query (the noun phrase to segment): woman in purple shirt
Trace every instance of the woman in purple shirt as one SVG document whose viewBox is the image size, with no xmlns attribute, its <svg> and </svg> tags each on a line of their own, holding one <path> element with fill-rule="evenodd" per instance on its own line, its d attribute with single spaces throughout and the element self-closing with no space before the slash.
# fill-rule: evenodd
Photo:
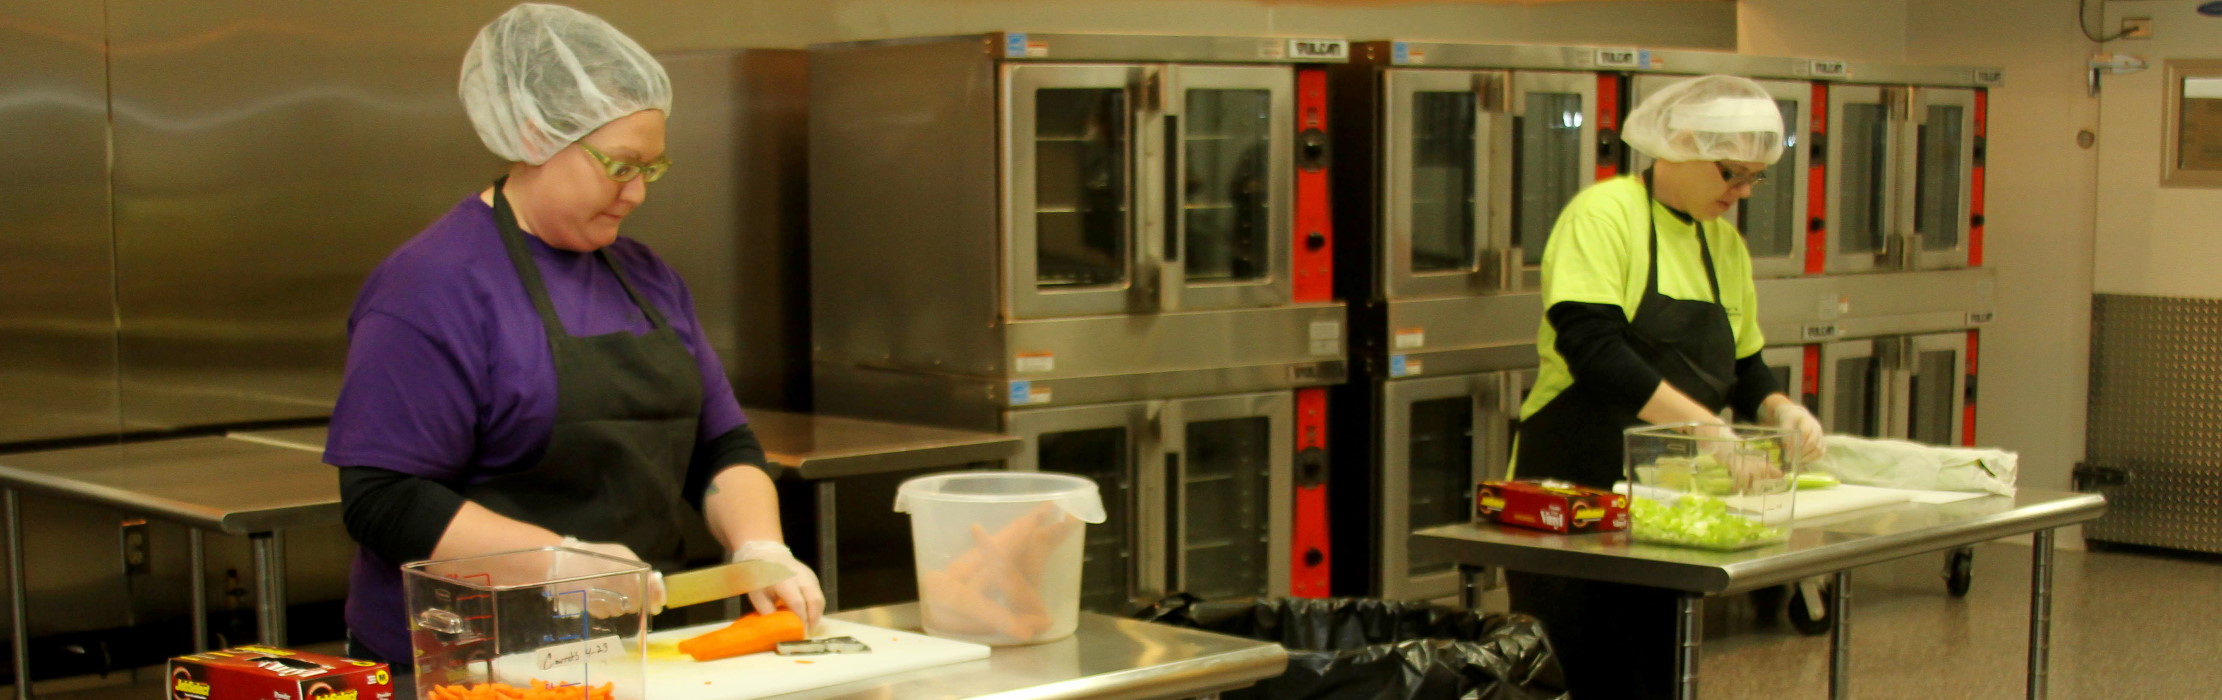
<svg viewBox="0 0 2222 700">
<path fill-rule="evenodd" d="M 815 624 L 824 605 L 815 575 L 783 546 L 772 474 L 702 330 L 684 283 L 643 244 L 617 236 L 621 224 L 671 164 L 663 155 L 671 89 L 662 67 L 637 44 L 598 18 L 556 5 L 519 5 L 482 29 L 465 58 L 459 91 L 477 131 L 490 150 L 512 162 L 505 177 L 459 204 L 383 262 L 368 279 L 349 320 L 350 343 L 344 381 L 331 423 L 325 461 L 339 467 L 346 526 L 358 544 L 346 613 L 353 656 L 398 661 L 412 658 L 398 564 L 561 544 L 672 569 L 712 557 L 776 561 L 798 575 L 750 596 L 761 612 L 781 603 Z"/>
</svg>

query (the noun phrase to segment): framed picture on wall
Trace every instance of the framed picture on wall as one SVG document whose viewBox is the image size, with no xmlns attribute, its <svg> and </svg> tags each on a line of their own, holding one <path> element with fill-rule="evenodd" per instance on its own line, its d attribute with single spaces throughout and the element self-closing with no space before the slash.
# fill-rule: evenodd
<svg viewBox="0 0 2222 700">
<path fill-rule="evenodd" d="M 2165 62 L 2165 149 L 2163 157 L 2162 187 L 2222 188 L 2222 60 L 2203 59 L 2199 60 L 2170 60 Z"/>
</svg>

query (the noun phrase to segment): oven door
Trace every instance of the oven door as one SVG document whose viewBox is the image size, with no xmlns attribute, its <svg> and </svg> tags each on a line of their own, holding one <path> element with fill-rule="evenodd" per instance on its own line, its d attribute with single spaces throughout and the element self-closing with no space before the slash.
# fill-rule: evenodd
<svg viewBox="0 0 2222 700">
<path fill-rule="evenodd" d="M 1410 543 L 1415 530 L 1474 519 L 1473 490 L 1478 482 L 1502 477 L 1510 446 L 1510 418 L 1517 416 L 1516 390 L 1507 391 L 1511 373 L 1493 373 L 1388 381 L 1384 387 L 1382 483 L 1380 492 L 1382 597 L 1389 599 L 1424 600 L 1455 596 L 1460 591 L 1453 562 L 1415 556 Z"/>
<path fill-rule="evenodd" d="M 1293 513 L 1293 394 L 1286 391 L 1163 401 L 1158 403 L 1165 510 L 1168 579 L 1172 590 L 1187 592 L 1208 600 L 1253 596 L 1286 596 L 1290 588 L 1290 542 Z"/>
<path fill-rule="evenodd" d="M 1812 85 L 1806 82 L 1755 80 L 1775 99 L 1785 126 L 1785 149 L 1780 159 L 1765 170 L 1765 181 L 1754 188 L 1751 196 L 1722 215 L 1735 224 L 1745 239 L 1756 277 L 1788 277 L 1804 275 L 1806 249 L 1808 184 L 1810 179 L 1810 150 L 1807 146 L 1811 123 Z M 1633 77 L 1634 102 L 1639 105 L 1661 89 L 1692 77 L 1646 74 Z M 1639 152 L 1631 154 L 1635 173 L 1651 166 L 1653 159 Z"/>
<path fill-rule="evenodd" d="M 1004 66 L 1004 112 L 1002 120 L 1005 206 L 1002 225 L 1010 239 L 1004 245 L 1009 312 L 1017 319 L 1119 313 L 1139 304 L 1153 303 L 1138 269 L 1145 253 L 1136 246 L 1142 223 L 1136 212 L 1137 171 L 1149 165 L 1138 160 L 1142 150 L 1138 120 L 1141 81 L 1154 70 L 1136 65 L 1022 65 Z"/>
<path fill-rule="evenodd" d="M 1596 179 L 1598 80 L 1595 73 L 1514 72 L 1510 111 L 1515 123 L 1511 136 L 1513 204 L 1512 245 L 1518 249 L 1522 267 L 1521 288 L 1539 287 L 1540 265 L 1551 231 L 1567 202 Z"/>
<path fill-rule="evenodd" d="M 1109 614 L 1127 614 L 1136 602 L 1153 600 L 1163 592 L 1162 524 L 1152 518 L 1158 509 L 1145 505 L 1163 502 L 1156 433 L 1151 421 L 1152 402 L 1130 402 L 1087 406 L 1034 409 L 1007 413 L 1008 430 L 1022 439 L 1021 451 L 1007 463 L 1012 470 L 1063 472 L 1090 478 L 1098 485 L 1107 520 L 1086 526 L 1079 600 L 1083 609 Z"/>
<path fill-rule="evenodd" d="M 1974 162 L 1976 93 L 1971 89 L 1922 88 L 1916 91 L 1912 114 L 1915 124 L 1914 195 L 1912 205 L 1912 229 L 1919 237 L 1915 264 L 1922 269 L 1961 268 L 1969 264 Z"/>
<path fill-rule="evenodd" d="M 1820 355 L 1820 411 L 1817 417 L 1828 432 L 1865 437 L 1883 437 L 1888 429 L 1889 372 L 1878 346 L 1894 339 L 1857 339 L 1822 344 Z"/>
<path fill-rule="evenodd" d="M 1517 282 L 1521 261 L 1504 253 L 1511 246 L 1509 169 L 1511 121 L 1502 108 L 1509 74 L 1505 72 L 1398 69 L 1386 71 L 1382 171 L 1385 175 L 1382 209 L 1384 295 L 1393 300 L 1495 292 Z"/>
<path fill-rule="evenodd" d="M 1965 331 L 1914 336 L 1905 339 L 1909 349 L 1904 376 L 1904 437 L 1913 441 L 1935 445 L 1958 446 L 1964 443 L 1963 418 L 1967 400 L 1967 375 L 1968 343 Z"/>
<path fill-rule="evenodd" d="M 1830 272 L 1857 272 L 1877 269 L 1893 248 L 1891 238 L 1898 235 L 1898 201 L 1901 196 L 1897 167 L 1901 136 L 1895 107 L 1903 91 L 1872 86 L 1833 85 L 1829 87 L 1825 227 L 1828 250 L 1826 269 Z"/>
<path fill-rule="evenodd" d="M 1178 94 L 1162 119 L 1169 138 L 1177 139 L 1172 161 L 1157 164 L 1169 176 L 1159 182 L 1167 205 L 1159 250 L 1163 277 L 1172 288 L 1159 308 L 1184 310 L 1263 307 L 1289 304 L 1292 293 L 1292 218 L 1294 194 L 1294 72 L 1288 66 L 1180 67 L 1168 72 L 1172 92 Z"/>
</svg>

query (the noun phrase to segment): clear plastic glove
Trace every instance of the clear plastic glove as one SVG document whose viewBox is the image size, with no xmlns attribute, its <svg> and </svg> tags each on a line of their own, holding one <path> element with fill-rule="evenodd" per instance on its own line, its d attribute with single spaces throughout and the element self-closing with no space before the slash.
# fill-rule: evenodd
<svg viewBox="0 0 2222 700">
<path fill-rule="evenodd" d="M 1734 494 L 1749 494 L 1760 492 L 1769 480 L 1780 482 L 1783 476 L 1779 468 L 1770 463 L 1765 453 L 1744 447 L 1738 440 L 1734 431 L 1724 424 L 1700 424 L 1692 427 L 1692 434 L 1703 439 L 1700 445 L 1701 454 L 1712 457 L 1728 470 L 1732 479 Z"/>
<path fill-rule="evenodd" d="M 652 573 L 645 578 L 648 591 L 635 590 L 630 583 L 611 587 L 620 590 L 596 589 L 588 592 L 586 611 L 595 618 L 609 618 L 643 609 L 652 616 L 663 611 L 665 594 L 660 573 Z M 583 542 L 573 537 L 566 537 L 558 546 L 565 548 L 636 562 L 644 561 L 625 544 L 612 542 Z M 608 568 L 580 561 L 582 557 L 559 551 L 551 559 L 550 569 L 547 575 L 551 578 L 575 576 Z M 559 607 L 564 604 L 560 594 L 557 598 Z"/>
<path fill-rule="evenodd" d="M 1823 441 L 1825 431 L 1815 416 L 1803 406 L 1795 403 L 1777 403 L 1778 408 L 1772 408 L 1765 412 L 1771 415 L 1771 425 L 1789 432 L 1795 449 L 1799 455 L 1801 464 L 1809 464 L 1821 458 L 1825 455 Z"/>
<path fill-rule="evenodd" d="M 776 610 L 776 604 L 781 604 L 803 617 L 806 629 L 814 629 L 824 611 L 825 603 L 819 580 L 812 570 L 794 557 L 788 547 L 778 541 L 745 541 L 732 553 L 731 562 L 758 560 L 782 564 L 796 573 L 793 577 L 748 594 L 755 609 L 759 614 L 768 614 Z"/>
</svg>

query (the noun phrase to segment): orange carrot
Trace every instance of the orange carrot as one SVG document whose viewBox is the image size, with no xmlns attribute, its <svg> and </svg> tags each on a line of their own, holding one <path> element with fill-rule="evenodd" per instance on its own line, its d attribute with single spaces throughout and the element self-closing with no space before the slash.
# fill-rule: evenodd
<svg viewBox="0 0 2222 700">
<path fill-rule="evenodd" d="M 611 700 L 614 696 L 614 683 L 607 683 L 591 688 L 575 684 L 551 683 L 538 679 L 532 679 L 527 687 L 519 687 L 501 683 L 457 684 L 434 686 L 429 695 L 435 700 Z"/>
<path fill-rule="evenodd" d="M 773 650 L 778 642 L 803 640 L 807 635 L 800 617 L 792 611 L 781 610 L 768 615 L 749 614 L 745 615 L 726 627 L 681 641 L 677 648 L 700 662 Z"/>
<path fill-rule="evenodd" d="M 979 524 L 973 524 L 970 529 L 978 547 L 986 553 L 986 562 L 981 569 L 981 574 L 1002 592 L 1005 607 L 1016 616 L 1046 615 L 1046 607 L 1036 588 L 1036 583 L 1022 577 L 1017 553 L 1003 548 Z"/>
</svg>

